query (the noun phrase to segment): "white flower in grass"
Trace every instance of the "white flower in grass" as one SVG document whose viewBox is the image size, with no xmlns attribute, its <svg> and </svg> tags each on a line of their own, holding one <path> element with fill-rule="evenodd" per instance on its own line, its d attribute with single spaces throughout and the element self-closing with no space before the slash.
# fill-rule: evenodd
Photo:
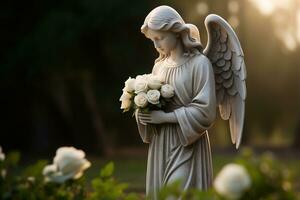
<svg viewBox="0 0 300 200">
<path fill-rule="evenodd" d="M 221 195 L 229 199 L 235 200 L 240 198 L 246 190 L 250 188 L 251 184 L 251 180 L 249 175 L 247 171 L 243 166 L 236 164 L 227 164 L 220 172 L 217 176 L 214 182 L 214 186 L 217 192 Z"/>
<path fill-rule="evenodd" d="M 34 178 L 36 177 L 30 176 L 28 178 L 27 176 L 27 181 L 32 182 L 30 183 L 34 183 L 36 179 Z"/>
<path fill-rule="evenodd" d="M 5 155 L 2 150 L 2 147 L 0 145 L 0 161 L 4 161 L 5 159 Z"/>
<path fill-rule="evenodd" d="M 147 98 L 147 94 L 144 92 L 140 92 L 142 93 L 139 93 L 135 96 L 134 101 L 134 102 L 138 107 L 143 108 L 147 106 L 148 102 Z"/>
<path fill-rule="evenodd" d="M 1 170 L 1 175 L 3 179 L 6 177 L 7 171 L 4 169 Z"/>
<path fill-rule="evenodd" d="M 148 102 L 150 102 L 152 104 L 157 105 L 155 104 L 159 104 L 160 92 L 157 90 L 150 90 L 147 92 L 147 96 Z"/>
<path fill-rule="evenodd" d="M 173 86 L 169 85 L 170 84 L 166 84 L 162 86 L 161 89 L 161 93 L 162 97 L 166 98 L 170 98 L 173 97 L 175 92 L 174 93 L 174 89 Z"/>
<path fill-rule="evenodd" d="M 151 89 L 160 89 L 161 85 L 162 87 L 162 83 L 159 78 L 159 77 L 154 75 L 150 75 L 148 79 L 148 87 Z"/>
<path fill-rule="evenodd" d="M 50 164 L 52 165 L 48 165 L 44 167 L 43 171 L 43 175 L 46 176 L 50 176 L 54 174 L 58 171 L 57 166 L 54 164 Z"/>
<path fill-rule="evenodd" d="M 43 173 L 47 181 L 59 183 L 62 183 L 69 179 L 76 179 L 80 178 L 83 174 L 84 170 L 85 170 L 91 166 L 91 163 L 87 160 L 85 158 L 85 153 L 81 150 L 79 150 L 73 147 L 60 147 L 56 152 L 56 157 L 55 155 L 53 163 L 52 165 L 48 165 L 44 168 Z"/>
</svg>

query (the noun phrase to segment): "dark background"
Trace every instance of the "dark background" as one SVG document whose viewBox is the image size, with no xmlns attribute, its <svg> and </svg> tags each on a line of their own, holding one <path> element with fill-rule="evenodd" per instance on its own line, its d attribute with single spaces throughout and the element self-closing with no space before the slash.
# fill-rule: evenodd
<svg viewBox="0 0 300 200">
<path fill-rule="evenodd" d="M 140 28 L 146 15 L 156 6 L 164 4 L 174 7 L 182 16 L 186 22 L 196 24 L 200 29 L 202 41 L 206 45 L 206 31 L 204 25 L 205 16 L 209 13 L 219 14 L 233 24 L 244 49 L 247 71 L 248 72 L 246 110 L 243 144 L 263 147 L 300 148 L 300 57 L 300 13 L 300 6 L 296 0 L 287 8 L 276 5 L 270 13 L 267 8 L 261 7 L 252 0 L 235 1 L 231 0 L 183 1 L 119 0 L 104 1 L 96 0 L 68 0 L 20 1 L 12 0 L 1 2 L 0 11 L 1 25 L 0 82 L 0 145 L 6 150 L 17 149 L 27 153 L 37 153 L 46 154 L 64 145 L 71 145 L 99 155 L 104 155 L 123 147 L 138 147 L 142 145 L 134 120 L 130 113 L 122 114 L 119 100 L 125 80 L 130 76 L 151 72 L 153 62 L 157 55 L 151 42 L 140 33 Z M 227 122 L 218 120 L 210 133 L 213 146 L 234 148 L 230 141 Z"/>
</svg>

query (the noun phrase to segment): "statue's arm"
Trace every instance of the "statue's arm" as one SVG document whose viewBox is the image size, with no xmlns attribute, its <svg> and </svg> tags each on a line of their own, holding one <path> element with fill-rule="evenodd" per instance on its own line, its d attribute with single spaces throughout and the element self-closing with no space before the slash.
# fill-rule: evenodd
<svg viewBox="0 0 300 200">
<path fill-rule="evenodd" d="M 150 143 L 154 132 L 156 131 L 154 127 L 150 126 L 143 122 L 139 119 L 140 113 L 137 109 L 135 112 L 136 123 L 137 122 L 138 131 L 144 143 Z"/>
<path fill-rule="evenodd" d="M 139 112 L 138 115 L 138 120 L 143 124 L 151 123 L 152 124 L 172 123 L 176 123 L 178 122 L 176 116 L 174 112 L 169 112 L 167 113 L 163 111 L 153 111 L 149 113 L 143 113 Z"/>
</svg>

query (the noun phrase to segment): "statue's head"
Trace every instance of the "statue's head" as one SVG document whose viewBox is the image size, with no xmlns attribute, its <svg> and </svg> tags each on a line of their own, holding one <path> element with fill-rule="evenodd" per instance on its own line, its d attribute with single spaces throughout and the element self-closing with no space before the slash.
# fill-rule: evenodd
<svg viewBox="0 0 300 200">
<path fill-rule="evenodd" d="M 186 24 L 182 18 L 177 11 L 172 8 L 168 6 L 159 6 L 152 10 L 147 16 L 141 28 L 141 32 L 145 34 L 146 37 L 151 39 L 154 43 L 155 47 L 160 54 L 159 60 L 167 56 L 169 52 L 170 48 L 172 48 L 177 42 L 181 43 L 185 53 L 189 55 L 197 53 L 202 52 L 203 49 L 200 41 L 200 37 L 198 28 L 194 25 L 190 24 Z M 169 44 L 165 48 L 161 48 L 158 41 L 156 44 L 155 38 L 162 39 L 158 36 L 167 37 L 168 41 L 163 42 Z M 176 42 L 173 40 L 176 39 Z"/>
</svg>

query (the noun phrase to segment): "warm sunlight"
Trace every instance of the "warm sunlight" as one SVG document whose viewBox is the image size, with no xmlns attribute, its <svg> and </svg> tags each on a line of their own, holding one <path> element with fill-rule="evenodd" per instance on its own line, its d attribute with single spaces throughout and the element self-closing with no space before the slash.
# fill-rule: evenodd
<svg viewBox="0 0 300 200">
<path fill-rule="evenodd" d="M 297 14 L 297 40 L 299 44 L 300 42 L 300 9 L 298 9 Z"/>
<path fill-rule="evenodd" d="M 262 14 L 266 15 L 270 15 L 274 12 L 278 10 L 287 10 L 293 7 L 293 4 L 297 2 L 294 0 L 258 0 L 250 0 L 250 2 L 251 2 L 259 9 Z"/>
<path fill-rule="evenodd" d="M 282 41 L 285 46 L 287 50 L 293 51 L 300 46 L 300 1 L 298 0 L 248 0 L 264 15 L 270 17 L 270 23 L 272 23 L 274 27 L 274 30 L 278 38 Z"/>
<path fill-rule="evenodd" d="M 259 6 L 257 6 L 260 10 L 263 13 L 267 15 L 269 15 L 273 13 L 274 9 L 274 4 L 270 1 L 272 0 L 264 0 L 260 1 L 254 1 L 256 2 L 260 2 L 256 4 Z"/>
<path fill-rule="evenodd" d="M 196 6 L 197 13 L 200 15 L 204 15 L 208 13 L 208 7 L 207 3 L 203 2 L 199 2 Z"/>
</svg>

